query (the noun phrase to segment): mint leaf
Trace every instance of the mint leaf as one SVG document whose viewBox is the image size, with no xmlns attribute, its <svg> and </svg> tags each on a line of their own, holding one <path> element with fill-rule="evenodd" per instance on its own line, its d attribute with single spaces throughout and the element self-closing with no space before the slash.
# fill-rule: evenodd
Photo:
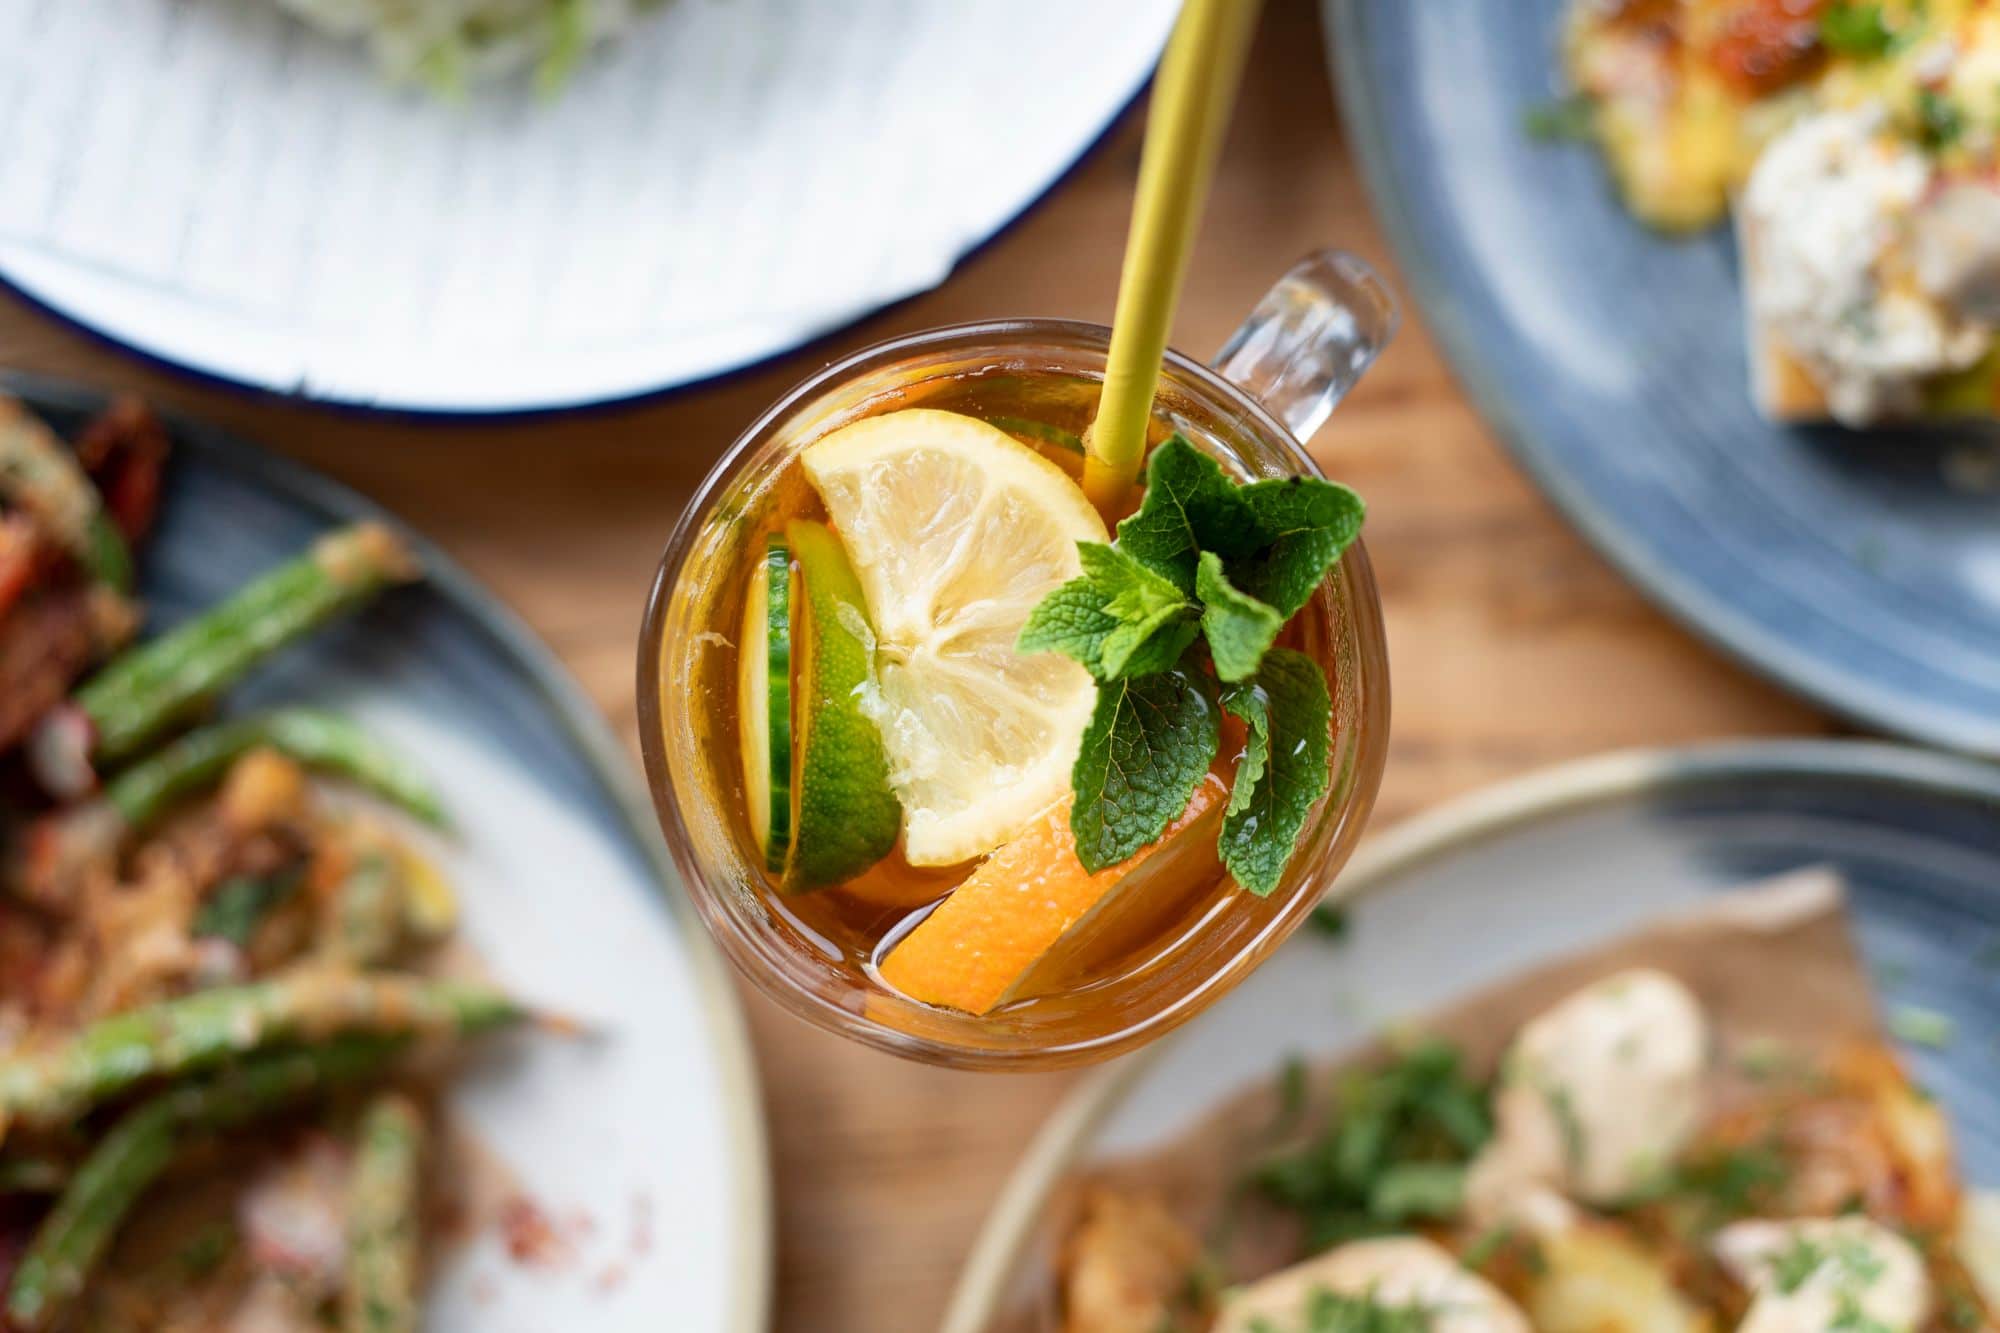
<svg viewBox="0 0 2000 1333">
<path fill-rule="evenodd" d="M 1212 551 L 1203 551 L 1199 557 L 1196 580 L 1196 595 L 1202 604 L 1201 623 L 1207 638 L 1216 672 L 1224 682 L 1240 681 L 1252 675 L 1284 624 L 1286 618 L 1267 603 L 1238 591 L 1229 581 L 1220 558 Z"/>
<path fill-rule="evenodd" d="M 1286 619 L 1303 607 L 1326 574 L 1360 534 L 1366 508 L 1360 497 L 1347 487 L 1314 478 L 1297 477 L 1248 484 L 1238 492 L 1255 525 L 1250 554 L 1229 561 L 1228 568 L 1233 583 L 1244 592 L 1274 607 Z"/>
<path fill-rule="evenodd" d="M 1169 580 L 1116 549 L 1100 543 L 1077 544 L 1084 573 L 1050 593 L 1032 611 L 1015 643 L 1019 653 L 1058 651 L 1082 663 L 1100 680 L 1160 671 L 1172 667 L 1196 634 L 1198 611 Z"/>
<path fill-rule="evenodd" d="M 1024 655 L 1045 652 L 1057 652 L 1079 661 L 1099 676 L 1103 642 L 1120 624 L 1106 609 L 1109 598 L 1088 576 L 1080 576 L 1052 590 L 1033 608 L 1016 641 L 1016 651 Z"/>
<path fill-rule="evenodd" d="M 1222 692 L 1221 706 L 1250 725 L 1249 741 L 1225 810 L 1220 846 L 1224 866 L 1241 886 L 1262 897 L 1275 891 L 1312 807 L 1330 784 L 1331 701 L 1324 675 L 1310 657 L 1289 649 L 1274 649 L 1266 654 L 1254 677 Z"/>
<path fill-rule="evenodd" d="M 1098 686 L 1095 711 L 1083 734 L 1072 776 L 1074 795 L 1070 821 L 1079 861 L 1092 874 L 1121 862 L 1160 837 L 1168 825 L 1185 810 L 1217 751 L 1219 726 L 1212 685 L 1205 675 L 1182 667 L 1140 677 L 1106 681 Z"/>
<path fill-rule="evenodd" d="M 1197 556 L 1201 550 L 1212 550 L 1223 556 L 1246 555 L 1257 547 L 1256 528 L 1240 489 L 1215 461 L 1177 434 L 1155 448 L 1148 458 L 1146 485 L 1139 510 L 1118 524 L 1117 547 L 1172 581 L 1185 595 L 1194 592 Z"/>
<path fill-rule="evenodd" d="M 1109 546 L 1087 544 L 1079 546 L 1086 573 L 1108 596 L 1103 610 L 1118 622 L 1118 627 L 1105 636 L 1100 648 L 1100 677 L 1106 679 L 1164 671 L 1173 666 L 1195 635 L 1199 609 L 1187 600 L 1172 582 L 1124 552 Z"/>
</svg>

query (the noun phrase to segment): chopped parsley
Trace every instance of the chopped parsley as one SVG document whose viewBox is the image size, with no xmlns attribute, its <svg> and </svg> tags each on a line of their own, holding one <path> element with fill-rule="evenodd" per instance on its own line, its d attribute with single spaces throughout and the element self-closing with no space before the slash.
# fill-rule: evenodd
<svg viewBox="0 0 2000 1333">
<path fill-rule="evenodd" d="M 1482 1087 L 1463 1072 L 1459 1050 L 1443 1041 L 1425 1041 L 1412 1046 L 1385 1068 L 1352 1074 L 1339 1087 L 1336 1108 L 1327 1127 L 1307 1143 L 1264 1159 L 1245 1176 L 1246 1187 L 1267 1202 L 1300 1215 L 1311 1250 L 1400 1229 L 1413 1219 L 1441 1219 L 1455 1215 L 1461 1203 L 1464 1166 L 1492 1135 Z"/>
<path fill-rule="evenodd" d="M 1827 1256 L 1821 1248 L 1807 1237 L 1801 1235 L 1794 1238 L 1789 1246 L 1774 1257 L 1772 1265 L 1772 1279 L 1780 1292 L 1788 1295 L 1796 1292 L 1825 1262 Z"/>
<path fill-rule="evenodd" d="M 1771 1210 L 1792 1172 L 1781 1153 L 1771 1144 L 1751 1144 L 1698 1150 L 1620 1203 L 1625 1209 L 1654 1205 L 1678 1205 L 1688 1210 L 1688 1221 L 1697 1231 L 1711 1231 L 1727 1223 Z"/>
<path fill-rule="evenodd" d="M 1345 909 L 1337 904 L 1322 903 L 1314 908 L 1308 919 L 1310 925 L 1317 934 L 1330 941 L 1345 940 L 1350 928 L 1350 919 Z"/>
<path fill-rule="evenodd" d="M 1550 1083 L 1541 1087 L 1541 1092 L 1558 1124 L 1562 1139 L 1565 1162 L 1572 1175 L 1581 1173 L 1587 1154 L 1587 1143 L 1585 1130 L 1568 1089 L 1558 1084 Z"/>
<path fill-rule="evenodd" d="M 1432 1326 L 1432 1312 L 1419 1304 L 1393 1305 L 1378 1302 L 1370 1296 L 1354 1296 L 1337 1293 L 1322 1287 L 1314 1290 L 1308 1297 L 1299 1322 L 1281 1325 L 1266 1318 L 1253 1318 L 1250 1323 L 1251 1333 L 1428 1333 Z"/>
<path fill-rule="evenodd" d="M 1869 1333 L 1876 1324 L 1861 1312 L 1855 1292 L 1872 1286 L 1887 1271 L 1885 1261 L 1860 1240 L 1850 1236 L 1837 1236 L 1822 1245 L 1801 1234 L 1773 1258 L 1771 1277 L 1781 1294 L 1794 1294 L 1819 1272 L 1828 1271 L 1836 1284 L 1836 1298 L 1843 1313 L 1851 1306 L 1856 1323 L 1837 1315 L 1833 1328 Z"/>
<path fill-rule="evenodd" d="M 1950 148 L 1962 138 L 1966 128 L 1963 114 L 1956 104 L 1934 89 L 1926 88 L 1919 91 L 1917 105 L 1917 129 L 1919 141 L 1925 148 L 1934 152 Z"/>
<path fill-rule="evenodd" d="M 1596 114 L 1594 102 L 1588 96 L 1576 94 L 1532 107 L 1523 115 L 1523 130 L 1530 138 L 1545 142 L 1564 142 L 1587 141 L 1596 136 Z"/>
<path fill-rule="evenodd" d="M 1858 1298 L 1852 1291 L 1843 1289 L 1837 1293 L 1835 1315 L 1829 1327 L 1837 1333 L 1895 1333 L 1889 1325 L 1868 1315 L 1862 1307 Z"/>
<path fill-rule="evenodd" d="M 1890 53 L 1897 46 L 1898 34 L 1888 22 L 1880 3 L 1841 0 L 1823 11 L 1820 21 L 1820 38 L 1823 45 L 1834 54 L 1863 58 L 1879 58 Z"/>
</svg>

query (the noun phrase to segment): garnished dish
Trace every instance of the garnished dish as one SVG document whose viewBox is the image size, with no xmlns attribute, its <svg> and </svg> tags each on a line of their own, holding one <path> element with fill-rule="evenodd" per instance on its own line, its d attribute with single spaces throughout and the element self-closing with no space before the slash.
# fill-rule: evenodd
<svg viewBox="0 0 2000 1333">
<path fill-rule="evenodd" d="M 463 94 L 471 87 L 529 73 L 542 92 L 558 92 L 593 48 L 618 36 L 666 0 L 276 0 L 284 9 L 338 37 L 365 40 L 386 75 L 399 82 L 418 82 L 447 97 Z"/>
<path fill-rule="evenodd" d="M 0 883 L 0 1323 L 9 1329 L 392 1330 L 418 1327 L 427 1254 L 440 1236 L 436 1093 L 471 1039 L 527 1021 L 527 1010 L 452 951 L 457 901 L 416 831 L 445 821 L 443 802 L 412 762 L 339 714 L 297 705 L 214 718 L 217 701 L 276 652 L 422 570 L 399 537 L 376 523 L 342 528 L 167 632 L 144 638 L 131 576 L 159 494 L 168 437 L 143 407 L 125 402 L 98 418 L 69 448 L 18 402 L 0 403 L 0 666 L 5 678 L 0 750 L 9 833 Z"/>
<path fill-rule="evenodd" d="M 1670 231 L 1703 230 L 1733 213 L 1742 242 L 1743 285 L 1755 398 L 1763 413 L 1781 422 L 1832 420 L 1848 426 L 2000 415 L 2000 89 L 2000 5 L 1990 0 L 1574 0 L 1566 38 L 1566 71 L 1579 101 L 1549 128 L 1573 128 L 1601 144 L 1627 203 L 1641 219 Z"/>
<path fill-rule="evenodd" d="M 1698 1333 L 1732 1327 L 1763 1333 L 1877 1333 L 1993 1329 L 2000 1306 L 2000 1244 L 1992 1205 L 1961 1183 L 1943 1110 L 1910 1080 L 1879 1022 L 1869 983 L 1849 941 L 1838 881 L 1806 871 L 1468 997 L 1327 1070 L 1291 1064 L 1144 1155 L 1100 1160 L 1063 1182 L 1046 1216 L 1047 1291 L 1017 1304 L 992 1328 L 1090 1333 L 1347 1333 L 1360 1329 Z M 1907 1013 L 1890 1025 L 1916 1040 Z"/>
</svg>

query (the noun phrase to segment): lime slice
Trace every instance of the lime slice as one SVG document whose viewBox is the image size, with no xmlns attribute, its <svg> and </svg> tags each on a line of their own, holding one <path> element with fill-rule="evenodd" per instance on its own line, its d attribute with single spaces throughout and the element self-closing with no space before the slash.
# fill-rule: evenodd
<svg viewBox="0 0 2000 1333">
<path fill-rule="evenodd" d="M 909 409 L 865 419 L 832 432 L 803 451 L 802 464 L 842 535 L 876 632 L 876 688 L 863 697 L 892 761 L 891 779 L 904 811 L 904 854 L 913 865 L 950 865 L 985 855 L 1067 794 L 1078 741 L 1094 706 L 1095 688 L 1085 668 L 1055 653 L 1019 654 L 1014 645 L 1029 614 L 1048 592 L 1081 572 L 1077 543 L 1107 541 L 1105 524 L 1063 469 L 993 425 L 964 415 L 931 409 Z"/>
<path fill-rule="evenodd" d="M 790 551 L 781 535 L 770 537 L 764 560 L 754 568 L 746 597 L 740 646 L 738 715 L 747 807 L 753 836 L 769 870 L 779 873 L 784 868 L 792 828 L 791 643 L 792 616 Z"/>
<path fill-rule="evenodd" d="M 796 745 L 800 756 L 794 844 L 784 880 L 788 890 L 805 890 L 838 883 L 867 869 L 895 847 L 902 814 L 888 778 L 889 766 L 880 735 L 864 711 L 864 698 L 872 692 L 871 660 L 874 640 L 860 586 L 839 541 L 825 525 L 800 519 L 787 525 L 785 536 L 796 556 L 801 587 L 794 633 L 799 699 Z"/>
</svg>

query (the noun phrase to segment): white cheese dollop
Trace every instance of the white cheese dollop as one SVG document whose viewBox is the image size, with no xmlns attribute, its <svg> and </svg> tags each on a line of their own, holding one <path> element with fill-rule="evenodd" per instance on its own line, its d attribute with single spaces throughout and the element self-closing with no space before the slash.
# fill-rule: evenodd
<svg viewBox="0 0 2000 1333">
<path fill-rule="evenodd" d="M 1818 382 L 1834 418 L 1853 427 L 1920 409 L 1925 379 L 1975 364 L 1989 345 L 1991 331 L 1939 301 L 1916 282 L 1890 280 L 1911 267 L 1909 228 L 1934 179 L 1934 165 L 1920 150 L 1885 131 L 1883 112 L 1877 109 L 1826 112 L 1803 120 L 1772 143 L 1758 160 L 1741 200 L 1750 304 L 1757 323 L 1777 336 Z"/>
<path fill-rule="evenodd" d="M 1264 1325 L 1288 1333 L 1302 1327 L 1315 1292 L 1365 1298 L 1377 1306 L 1396 1308 L 1418 1305 L 1430 1314 L 1430 1333 L 1530 1333 L 1529 1321 L 1508 1298 L 1438 1245 L 1419 1237 L 1390 1237 L 1349 1243 L 1228 1294 L 1212 1333 L 1246 1333 Z"/>
<path fill-rule="evenodd" d="M 1683 984 L 1663 972 L 1641 968 L 1612 975 L 1577 991 L 1523 1027 L 1506 1059 L 1495 1101 L 1495 1136 L 1469 1169 L 1467 1209 L 1481 1225 L 1514 1219 L 1542 1232 L 1557 1229 L 1568 1221 L 1564 1195 L 1589 1203 L 1614 1203 L 1654 1179 L 1686 1145 L 1698 1126 L 1709 1047 L 1708 1025 L 1698 1002 Z"/>
<path fill-rule="evenodd" d="M 1930 1284 L 1921 1256 L 1905 1238 L 1871 1219 L 1858 1215 L 1827 1219 L 1742 1221 L 1725 1227 L 1716 1236 L 1713 1248 L 1726 1269 L 1755 1295 L 1737 1333 L 1830 1333 L 1863 1325 L 1881 1327 L 1892 1333 L 1912 1333 L 1928 1320 L 1932 1303 Z"/>
</svg>

